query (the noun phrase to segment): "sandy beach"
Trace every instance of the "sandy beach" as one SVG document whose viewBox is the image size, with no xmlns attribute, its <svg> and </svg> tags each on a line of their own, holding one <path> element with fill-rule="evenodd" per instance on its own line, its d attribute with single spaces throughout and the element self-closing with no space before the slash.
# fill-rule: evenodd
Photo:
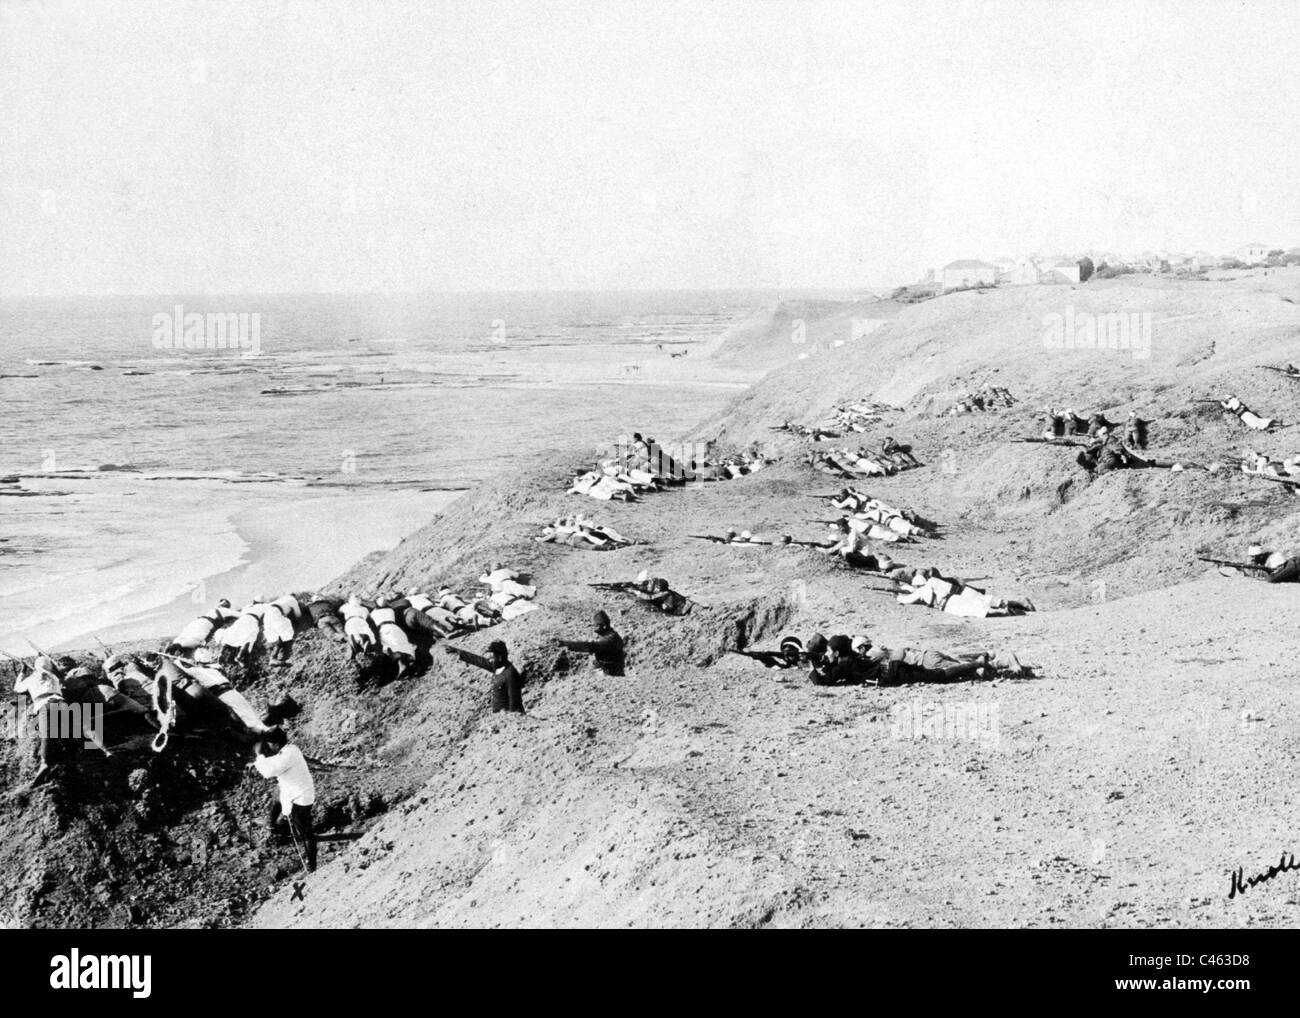
<svg viewBox="0 0 1300 1018">
<path fill-rule="evenodd" d="M 24 576 L 38 576 L 41 586 L 29 587 L 16 575 L 6 591 L 6 628 L 0 632 L 0 649 L 12 654 L 30 654 L 29 640 L 48 650 L 76 649 L 101 638 L 106 641 L 157 637 L 174 632 L 222 596 L 241 606 L 256 597 L 321 586 L 367 555 L 391 549 L 457 496 L 456 492 L 357 490 L 337 492 L 303 487 L 287 498 L 283 489 L 198 481 L 172 486 L 165 499 L 165 512 L 144 508 L 139 517 L 124 522 L 117 511 L 106 517 L 135 536 L 136 544 L 119 545 L 121 558 L 115 565 L 97 562 L 94 549 L 87 549 L 85 569 L 51 575 L 34 566 L 23 571 Z M 93 501 L 121 503 L 122 494 L 104 490 L 103 483 L 47 482 Z M 151 494 L 131 492 L 143 504 Z M 69 605 L 69 591 L 77 598 Z"/>
</svg>

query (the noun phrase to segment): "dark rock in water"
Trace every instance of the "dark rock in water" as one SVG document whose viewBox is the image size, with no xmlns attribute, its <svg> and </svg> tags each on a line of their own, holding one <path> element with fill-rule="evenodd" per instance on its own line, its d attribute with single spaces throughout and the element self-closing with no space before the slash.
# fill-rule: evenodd
<svg viewBox="0 0 1300 1018">
<path fill-rule="evenodd" d="M 95 371 L 100 371 L 104 370 L 102 366 L 98 365 L 90 365 L 90 370 Z"/>
<path fill-rule="evenodd" d="M 101 472 L 140 472 L 139 468 L 133 465 L 127 464 L 116 464 L 110 463 L 108 464 L 101 464 L 97 469 Z"/>
<path fill-rule="evenodd" d="M 11 485 L 20 483 L 20 477 L 17 475 L 7 475 L 0 478 L 0 484 L 11 484 Z"/>
</svg>

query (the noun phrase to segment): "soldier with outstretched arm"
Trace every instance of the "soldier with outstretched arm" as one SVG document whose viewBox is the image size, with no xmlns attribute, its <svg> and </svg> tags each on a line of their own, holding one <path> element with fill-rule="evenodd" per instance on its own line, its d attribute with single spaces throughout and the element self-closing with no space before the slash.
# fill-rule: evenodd
<svg viewBox="0 0 1300 1018">
<path fill-rule="evenodd" d="M 483 657 L 461 648 L 445 645 L 445 653 L 458 657 L 463 661 L 490 672 L 493 677 L 491 687 L 491 708 L 493 712 L 506 711 L 524 713 L 522 694 L 523 678 L 509 659 L 506 644 L 498 640 L 492 642 L 488 648 L 489 657 Z"/>
</svg>

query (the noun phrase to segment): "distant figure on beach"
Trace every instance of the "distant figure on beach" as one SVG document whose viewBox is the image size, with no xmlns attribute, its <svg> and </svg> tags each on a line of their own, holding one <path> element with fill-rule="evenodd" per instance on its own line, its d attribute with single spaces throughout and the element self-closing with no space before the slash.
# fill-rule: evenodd
<svg viewBox="0 0 1300 1018">
<path fill-rule="evenodd" d="M 493 676 L 491 686 L 491 711 L 496 712 L 506 711 L 525 714 L 522 698 L 523 679 L 509 658 L 506 643 L 496 640 L 488 646 L 489 657 L 485 658 L 462 648 L 446 646 L 446 654 L 459 657 L 462 661 L 490 672 Z"/>
</svg>

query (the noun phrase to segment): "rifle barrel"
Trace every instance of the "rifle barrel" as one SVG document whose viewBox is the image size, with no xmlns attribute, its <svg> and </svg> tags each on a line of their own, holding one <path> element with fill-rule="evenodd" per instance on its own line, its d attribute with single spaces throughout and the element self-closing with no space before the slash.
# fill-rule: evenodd
<svg viewBox="0 0 1300 1018">
<path fill-rule="evenodd" d="M 1241 562 L 1201 556 L 1197 556 L 1197 560 L 1208 562 L 1214 564 L 1228 566 L 1241 569 L 1251 569 L 1263 571 L 1271 571 L 1266 566 L 1257 563 Z"/>
<path fill-rule="evenodd" d="M 1278 477 L 1271 475 L 1250 471 L 1241 471 L 1246 475 L 1280 483 L 1291 485 L 1300 485 L 1300 479 Z"/>
</svg>

